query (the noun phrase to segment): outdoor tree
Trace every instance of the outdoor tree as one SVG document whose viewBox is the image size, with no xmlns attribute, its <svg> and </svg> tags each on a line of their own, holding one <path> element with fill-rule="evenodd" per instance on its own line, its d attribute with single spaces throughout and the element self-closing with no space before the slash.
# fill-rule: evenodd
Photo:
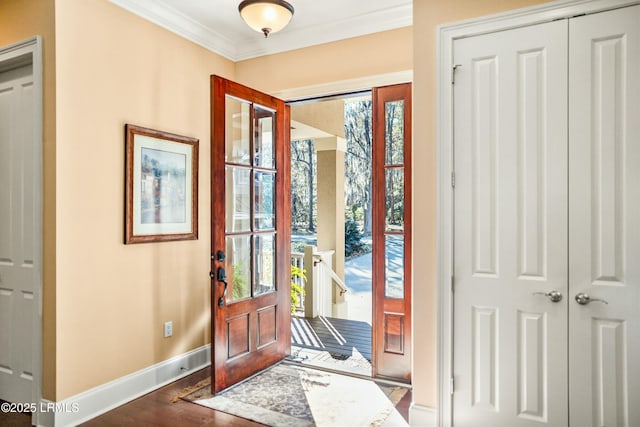
<svg viewBox="0 0 640 427">
<path fill-rule="evenodd" d="M 404 228 L 404 108 L 403 101 L 386 102 L 385 108 L 385 212 L 387 227 L 398 229 Z"/>
<path fill-rule="evenodd" d="M 362 225 L 364 234 L 371 234 L 372 216 L 371 204 L 372 184 L 371 180 L 372 146 L 372 100 L 359 100 L 345 103 L 344 117 L 345 121 L 345 135 L 347 142 L 347 150 L 345 154 L 345 211 L 348 218 L 356 221 Z"/>
<path fill-rule="evenodd" d="M 291 217 L 292 225 L 295 230 L 313 233 L 316 229 L 316 205 L 317 201 L 316 180 L 317 159 L 312 139 L 291 141 L 291 180 L 292 184 L 291 199 Z"/>
</svg>

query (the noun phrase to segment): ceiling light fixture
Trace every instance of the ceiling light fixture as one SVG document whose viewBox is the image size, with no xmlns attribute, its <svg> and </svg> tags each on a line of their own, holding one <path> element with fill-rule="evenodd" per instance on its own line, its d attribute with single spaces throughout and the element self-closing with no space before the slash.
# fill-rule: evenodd
<svg viewBox="0 0 640 427">
<path fill-rule="evenodd" d="M 238 7 L 241 16 L 248 26 L 255 30 L 264 34 L 266 38 L 270 33 L 274 33 L 284 28 L 290 21 L 294 13 L 294 9 L 292 5 L 286 1 L 282 0 L 243 0 Z"/>
</svg>

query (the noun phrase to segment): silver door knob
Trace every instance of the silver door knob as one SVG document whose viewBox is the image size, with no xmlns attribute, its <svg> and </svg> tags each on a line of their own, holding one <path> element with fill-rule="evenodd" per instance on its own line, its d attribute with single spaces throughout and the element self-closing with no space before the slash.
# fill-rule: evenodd
<svg viewBox="0 0 640 427">
<path fill-rule="evenodd" d="M 550 301 L 556 303 L 562 300 L 562 293 L 556 290 L 550 290 L 552 291 L 544 292 L 534 292 L 533 295 L 542 295 L 548 297 Z"/>
<path fill-rule="evenodd" d="M 592 302 L 601 302 L 605 304 L 609 304 L 606 300 L 594 298 L 591 298 L 588 294 L 584 293 L 580 293 L 576 294 L 575 299 L 577 303 L 582 305 L 586 305 Z"/>
</svg>

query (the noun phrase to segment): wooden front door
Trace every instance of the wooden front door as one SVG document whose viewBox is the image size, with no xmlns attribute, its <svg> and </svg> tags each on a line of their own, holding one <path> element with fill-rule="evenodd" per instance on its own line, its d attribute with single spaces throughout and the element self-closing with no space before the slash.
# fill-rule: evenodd
<svg viewBox="0 0 640 427">
<path fill-rule="evenodd" d="M 373 376 L 389 378 L 406 382 L 411 380 L 411 226 L 411 83 L 377 88 L 373 89 L 373 198 L 373 353 Z"/>
<path fill-rule="evenodd" d="M 282 360 L 290 350 L 290 292 L 289 247 L 289 108 L 280 100 L 217 76 L 211 76 L 212 121 L 211 178 L 211 202 L 212 352 L 212 392 L 216 393 Z"/>
</svg>

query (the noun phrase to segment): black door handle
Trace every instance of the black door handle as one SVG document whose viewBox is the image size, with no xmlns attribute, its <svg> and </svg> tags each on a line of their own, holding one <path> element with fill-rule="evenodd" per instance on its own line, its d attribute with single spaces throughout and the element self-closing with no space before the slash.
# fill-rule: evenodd
<svg viewBox="0 0 640 427">
<path fill-rule="evenodd" d="M 220 282 L 224 283 L 224 288 L 222 296 L 218 298 L 218 306 L 220 307 L 224 306 L 228 285 L 226 278 L 226 272 L 224 268 L 220 266 L 217 270 L 217 281 Z"/>
</svg>

